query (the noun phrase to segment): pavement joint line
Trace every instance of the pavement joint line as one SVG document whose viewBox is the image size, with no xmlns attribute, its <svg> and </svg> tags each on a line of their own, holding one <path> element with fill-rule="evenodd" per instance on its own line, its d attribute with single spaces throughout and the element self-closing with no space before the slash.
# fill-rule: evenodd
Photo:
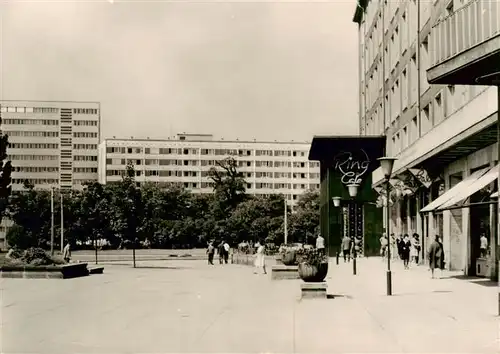
<svg viewBox="0 0 500 354">
<path fill-rule="evenodd" d="M 202 332 L 198 339 L 198 342 L 202 340 L 208 331 L 218 320 L 223 314 L 227 312 L 228 308 L 229 307 L 224 307 L 206 327 Z"/>
</svg>

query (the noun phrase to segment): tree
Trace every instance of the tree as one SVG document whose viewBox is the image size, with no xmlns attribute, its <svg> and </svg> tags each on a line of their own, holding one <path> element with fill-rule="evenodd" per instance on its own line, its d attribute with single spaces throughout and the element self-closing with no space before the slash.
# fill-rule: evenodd
<svg viewBox="0 0 500 354">
<path fill-rule="evenodd" d="M 129 162 L 126 167 L 125 173 L 121 180 L 118 184 L 112 185 L 111 190 L 112 194 L 111 203 L 113 209 L 110 214 L 112 223 L 111 227 L 115 233 L 121 236 L 126 241 L 136 243 L 136 240 L 141 233 L 140 231 L 143 209 L 140 189 L 136 186 L 135 175 L 136 173 L 133 164 Z"/>
<path fill-rule="evenodd" d="M 81 233 L 80 234 L 82 242 L 90 241 L 94 241 L 101 238 L 105 238 L 114 246 L 118 246 L 118 241 L 113 232 L 111 226 L 111 221 L 113 218 L 113 211 L 111 208 L 111 197 L 110 188 L 97 182 L 91 182 L 84 185 L 84 189 L 77 201 L 79 204 L 76 211 L 78 218 L 78 229 Z"/>
<path fill-rule="evenodd" d="M 294 213 L 290 215 L 289 222 L 289 235 L 290 239 L 296 242 L 311 243 L 319 231 L 320 209 L 320 201 L 319 194 L 315 191 L 305 191 L 300 197 Z"/>
<path fill-rule="evenodd" d="M 7 210 L 10 195 L 12 190 L 11 183 L 11 176 L 12 168 L 11 161 L 7 159 L 8 157 L 7 153 L 7 149 L 9 146 L 8 135 L 4 134 L 0 132 L 0 222 L 1 222 Z M 1 127 L 2 121 L 0 116 L 0 125 Z"/>
<path fill-rule="evenodd" d="M 7 211 L 9 218 L 17 225 L 23 229 L 25 239 L 21 240 L 16 235 L 16 239 L 7 239 L 8 243 L 13 246 L 21 246 L 15 243 L 21 243 L 25 247 L 45 247 L 49 244 L 50 238 L 51 217 L 50 198 L 50 192 L 42 190 L 36 191 L 33 185 L 26 181 L 23 186 L 23 190 L 15 192 L 11 196 L 9 205 Z M 18 229 L 13 234 L 20 234 L 20 229 Z"/>
<path fill-rule="evenodd" d="M 279 235 L 278 230 L 283 228 L 284 200 L 283 195 L 273 195 L 269 196 L 255 196 L 246 200 L 238 205 L 233 212 L 228 220 L 229 229 L 232 236 L 231 242 L 238 243 L 244 241 L 256 241 L 267 238 L 271 235 Z"/>
<path fill-rule="evenodd" d="M 242 175 L 237 168 L 237 162 L 233 157 L 229 157 L 220 161 L 216 161 L 216 167 L 212 167 L 209 171 L 209 177 L 213 182 L 214 198 L 215 196 L 214 205 L 215 209 L 214 212 L 217 216 L 222 217 L 232 210 L 246 198 L 246 183 Z"/>
</svg>

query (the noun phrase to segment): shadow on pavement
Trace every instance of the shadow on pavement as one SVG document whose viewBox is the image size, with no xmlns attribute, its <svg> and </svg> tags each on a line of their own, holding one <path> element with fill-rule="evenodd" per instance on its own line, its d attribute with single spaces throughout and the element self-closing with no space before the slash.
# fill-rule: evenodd
<svg viewBox="0 0 500 354">
<path fill-rule="evenodd" d="M 427 294 L 434 294 L 447 293 L 451 293 L 454 291 L 446 290 L 433 290 L 435 291 L 423 292 L 417 292 L 399 293 L 393 293 L 392 296 L 413 296 Z"/>
<path fill-rule="evenodd" d="M 352 296 L 348 295 L 340 294 L 327 294 L 327 299 L 344 298 L 348 299 L 352 299 Z"/>
<path fill-rule="evenodd" d="M 167 266 L 136 266 L 136 269 L 173 269 L 178 270 L 191 269 L 193 268 L 185 267 Z"/>
<path fill-rule="evenodd" d="M 464 280 L 470 282 L 470 283 L 488 287 L 494 287 L 498 286 L 498 282 L 492 280 L 488 278 L 484 278 L 471 276 L 461 275 L 456 275 L 454 276 L 450 276 L 445 278 L 450 279 Z"/>
</svg>

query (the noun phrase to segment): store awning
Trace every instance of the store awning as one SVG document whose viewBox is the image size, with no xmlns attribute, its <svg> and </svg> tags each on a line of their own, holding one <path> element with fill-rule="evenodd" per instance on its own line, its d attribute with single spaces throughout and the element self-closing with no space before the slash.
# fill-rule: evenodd
<svg viewBox="0 0 500 354">
<path fill-rule="evenodd" d="M 480 177 L 475 181 L 467 186 L 461 189 L 458 194 L 453 197 L 437 208 L 436 210 L 442 210 L 453 206 L 467 199 L 472 195 L 493 182 L 498 178 L 498 165 L 489 169 L 485 174 Z"/>
<path fill-rule="evenodd" d="M 436 209 L 456 196 L 463 190 L 476 181 L 486 173 L 490 170 L 490 168 L 486 168 L 475 172 L 465 179 L 444 193 L 419 211 L 422 213 L 435 211 Z"/>
</svg>

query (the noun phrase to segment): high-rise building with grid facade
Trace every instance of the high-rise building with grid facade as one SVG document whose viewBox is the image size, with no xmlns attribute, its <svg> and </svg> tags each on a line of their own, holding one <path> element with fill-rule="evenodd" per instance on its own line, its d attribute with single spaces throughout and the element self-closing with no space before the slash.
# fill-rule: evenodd
<svg viewBox="0 0 500 354">
<path fill-rule="evenodd" d="M 494 275 L 498 238 L 496 202 L 498 170 L 497 120 L 498 116 L 498 98 L 497 89 L 488 85 L 500 84 L 500 5 L 498 1 L 474 0 L 358 0 L 354 19 L 359 25 L 359 72 L 360 131 L 362 135 L 387 135 L 387 152 L 398 159 L 395 163 L 392 185 L 401 192 L 391 210 L 391 229 L 395 234 L 418 233 L 422 239 L 422 257 L 436 235 L 442 236 L 447 267 L 471 275 Z M 373 174 L 373 187 L 383 192 L 384 176 L 379 168 Z M 481 235 L 486 235 L 488 242 L 487 252 L 481 251 Z"/>
<path fill-rule="evenodd" d="M 137 139 L 104 139 L 99 148 L 99 182 L 104 183 L 112 183 L 120 180 L 130 160 L 136 169 L 136 182 L 153 182 L 162 186 L 177 185 L 185 187 L 195 193 L 212 193 L 212 185 L 208 175 L 209 168 L 216 167 L 216 160 L 222 160 L 230 156 L 234 157 L 247 183 L 247 193 L 256 195 L 261 194 L 284 194 L 292 206 L 306 189 L 319 189 L 319 163 L 307 161 L 310 143 L 291 142 L 228 141 L 220 140 L 216 141 L 209 135 L 179 134 L 176 138 L 169 140 Z"/>
<path fill-rule="evenodd" d="M 80 189 L 85 181 L 96 181 L 98 177 L 98 147 L 100 140 L 100 104 L 96 102 L 63 102 L 2 100 L 0 104 L 1 132 L 8 135 L 10 145 L 7 152 L 13 166 L 12 181 L 13 191 L 22 189 L 24 182 L 28 181 L 37 188 L 42 189 L 53 188 L 63 190 Z M 0 227 L 0 247 L 4 246 L 6 226 L 9 222 L 5 220 Z"/>
</svg>

